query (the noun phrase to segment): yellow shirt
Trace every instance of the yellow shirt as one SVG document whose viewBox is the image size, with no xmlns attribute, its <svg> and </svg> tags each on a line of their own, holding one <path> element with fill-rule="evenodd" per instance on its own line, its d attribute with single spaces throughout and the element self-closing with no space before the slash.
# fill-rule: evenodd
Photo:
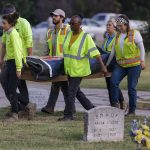
<svg viewBox="0 0 150 150">
<path fill-rule="evenodd" d="M 26 19 L 19 17 L 16 24 L 14 28 L 16 29 L 19 34 L 20 37 L 22 41 L 23 53 L 24 57 L 27 57 L 28 55 L 27 47 L 28 48 L 29 48 L 33 46 L 32 34 L 32 30 L 30 24 Z M 5 31 L 2 37 L 4 42 L 5 44 Z"/>
<path fill-rule="evenodd" d="M 10 31 L 5 32 L 5 39 L 3 39 L 4 37 L 2 38 L 2 42 L 6 45 L 6 60 L 16 59 L 15 60 L 15 62 L 17 71 L 21 71 L 22 66 L 23 52 L 22 42 L 20 37 L 18 33 L 15 28 L 11 28 L 11 29 L 8 30 Z"/>
</svg>

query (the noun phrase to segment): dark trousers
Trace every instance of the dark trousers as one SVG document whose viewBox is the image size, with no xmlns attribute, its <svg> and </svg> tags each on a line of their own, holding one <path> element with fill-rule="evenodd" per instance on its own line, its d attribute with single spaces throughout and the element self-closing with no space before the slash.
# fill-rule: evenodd
<svg viewBox="0 0 150 150">
<path fill-rule="evenodd" d="M 56 103 L 57 100 L 59 95 L 60 90 L 60 88 L 63 94 L 65 103 L 66 103 L 67 98 L 68 94 L 67 91 L 68 93 L 68 82 L 66 81 L 63 81 L 59 82 L 52 82 L 51 89 L 47 105 L 45 106 L 52 109 L 53 110 L 54 110 Z"/>
<path fill-rule="evenodd" d="M 80 77 L 68 77 L 68 85 L 69 83 L 68 91 L 68 95 L 66 103 L 66 106 L 64 112 L 64 116 L 67 117 L 72 117 L 74 112 L 73 113 L 73 109 L 75 106 L 75 97 L 77 97 L 77 98 L 81 104 L 86 110 L 90 110 L 90 109 L 95 107 L 90 101 L 84 94 L 80 89 L 80 85 L 82 78 Z"/>
<path fill-rule="evenodd" d="M 129 112 L 134 112 L 136 108 L 137 93 L 136 88 L 138 81 L 138 77 L 139 79 L 141 71 L 141 67 L 140 65 L 132 67 L 125 68 L 118 65 L 117 64 L 112 74 L 111 81 L 111 91 L 112 99 L 113 103 L 117 103 L 119 99 L 119 85 L 122 80 L 125 76 L 127 76 L 128 88 L 129 104 Z"/>
<path fill-rule="evenodd" d="M 20 110 L 24 110 L 26 105 L 29 103 L 29 96 L 26 83 L 25 80 L 21 80 L 17 79 L 17 86 L 19 90 L 20 93 L 17 93 L 17 97 L 18 101 L 17 104 L 18 102 L 18 109 Z M 8 100 L 10 101 L 8 91 L 7 81 L 8 79 L 7 75 L 9 70 L 8 62 L 6 62 L 3 67 L 1 71 L 0 80 L 2 87 Z M 16 72 L 15 73 L 16 75 Z"/>
<path fill-rule="evenodd" d="M 28 105 L 29 101 L 29 96 L 26 82 L 25 80 L 19 80 L 18 83 L 18 88 L 20 93 L 18 93 L 18 98 L 19 102 L 25 106 Z"/>
<path fill-rule="evenodd" d="M 113 104 L 113 102 L 111 94 L 111 77 L 106 77 L 105 79 L 107 88 L 108 90 L 109 99 L 111 107 Z M 124 98 L 122 93 L 119 87 L 119 96 L 118 100 L 120 103 L 125 100 L 124 99 Z"/>
<path fill-rule="evenodd" d="M 2 83 L 6 96 L 10 102 L 11 106 L 12 112 L 17 113 L 18 113 L 18 99 L 16 91 L 17 87 L 18 81 L 16 74 L 16 69 L 15 60 L 8 60 L 10 61 L 6 61 L 6 69 L 5 67 L 2 73 L 1 79 Z"/>
</svg>

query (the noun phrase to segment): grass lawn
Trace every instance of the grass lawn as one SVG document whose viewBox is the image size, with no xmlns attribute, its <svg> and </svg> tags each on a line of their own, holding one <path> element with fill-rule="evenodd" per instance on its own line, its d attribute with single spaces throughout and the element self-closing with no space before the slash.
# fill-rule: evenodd
<svg viewBox="0 0 150 150">
<path fill-rule="evenodd" d="M 138 87 L 137 86 L 138 90 L 149 91 L 150 91 L 150 54 L 146 56 L 146 69 L 142 71 L 141 76 L 139 80 Z M 82 87 L 93 88 L 106 88 L 105 79 L 103 78 L 98 78 L 100 79 L 84 80 L 83 80 L 81 85 Z M 127 79 L 125 78 L 122 82 L 120 87 L 122 88 L 120 89 L 127 89 Z"/>
<path fill-rule="evenodd" d="M 124 141 L 122 142 L 113 142 L 107 143 L 109 142 L 89 143 L 85 142 L 82 140 L 83 132 L 83 116 L 82 112 L 77 114 L 77 119 L 76 121 L 66 122 L 57 122 L 57 120 L 62 114 L 61 112 L 57 112 L 54 116 L 49 116 L 39 113 L 34 121 L 26 121 L 25 119 L 21 119 L 21 120 L 15 123 L 11 124 L 2 123 L 2 119 L 4 114 L 7 110 L 7 108 L 3 109 L 0 109 L 0 150 L 135 150 L 136 146 L 136 145 L 131 139 L 129 135 L 130 124 L 133 119 L 132 116 L 130 119 L 130 117 L 125 119 L 125 134 Z M 142 117 L 136 117 L 136 118 L 142 120 L 140 121 L 144 121 Z"/>
</svg>

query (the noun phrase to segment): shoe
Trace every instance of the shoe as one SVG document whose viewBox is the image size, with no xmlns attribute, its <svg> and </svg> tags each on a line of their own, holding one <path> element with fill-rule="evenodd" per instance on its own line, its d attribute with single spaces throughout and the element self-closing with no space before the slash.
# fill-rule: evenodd
<svg viewBox="0 0 150 150">
<path fill-rule="evenodd" d="M 113 103 L 112 106 L 113 107 L 119 108 L 119 103 Z"/>
<path fill-rule="evenodd" d="M 29 115 L 29 113 L 27 112 L 28 111 L 22 110 L 18 112 L 18 117 L 21 118 L 27 118 Z"/>
<path fill-rule="evenodd" d="M 54 109 L 53 109 L 50 107 L 44 106 L 46 107 L 44 107 L 40 110 L 45 113 L 52 114 L 54 113 Z"/>
<path fill-rule="evenodd" d="M 72 121 L 76 119 L 73 117 L 61 117 L 63 118 L 59 118 L 58 121 Z"/>
<path fill-rule="evenodd" d="M 12 109 L 13 108 L 9 107 L 8 112 L 6 112 L 5 116 L 7 117 L 11 117 L 12 115 Z"/>
<path fill-rule="evenodd" d="M 120 103 L 120 109 L 124 110 L 126 107 L 125 101 L 123 100 L 118 102 Z"/>
<path fill-rule="evenodd" d="M 127 112 L 129 113 L 125 114 L 125 117 L 135 117 L 135 112 Z"/>
<path fill-rule="evenodd" d="M 5 119 L 4 122 L 14 122 L 18 121 L 18 114 L 16 113 L 12 113 L 12 115 Z"/>
<path fill-rule="evenodd" d="M 36 107 L 37 107 L 35 103 L 34 103 L 28 102 L 30 103 L 26 106 L 26 110 L 28 113 L 28 120 L 33 120 L 34 117 L 36 113 Z"/>
<path fill-rule="evenodd" d="M 4 115 L 7 117 L 11 117 L 12 115 L 12 111 L 10 110 Z"/>
</svg>

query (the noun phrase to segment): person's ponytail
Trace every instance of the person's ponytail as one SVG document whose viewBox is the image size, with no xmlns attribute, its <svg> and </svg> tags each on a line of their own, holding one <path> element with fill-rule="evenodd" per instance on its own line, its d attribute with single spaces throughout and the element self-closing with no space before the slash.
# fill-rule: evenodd
<svg viewBox="0 0 150 150">
<path fill-rule="evenodd" d="M 12 14 L 14 19 L 18 19 L 19 17 L 19 13 L 17 12 L 15 12 Z"/>
</svg>

